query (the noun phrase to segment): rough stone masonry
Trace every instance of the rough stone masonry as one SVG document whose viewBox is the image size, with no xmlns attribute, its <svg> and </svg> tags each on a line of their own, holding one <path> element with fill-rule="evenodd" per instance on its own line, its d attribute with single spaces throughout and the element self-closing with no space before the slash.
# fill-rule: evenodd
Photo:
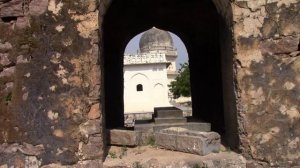
<svg viewBox="0 0 300 168">
<path fill-rule="evenodd" d="M 102 44 L 102 21 L 112 0 L 0 0 L 0 167 L 10 166 L 21 167 L 58 167 L 58 165 L 71 165 L 75 167 L 101 167 L 105 153 L 104 121 L 103 62 L 100 56 L 103 51 Z M 300 105 L 300 49 L 299 45 L 300 33 L 300 0 L 214 0 L 215 5 L 221 15 L 229 21 L 233 32 L 234 67 L 235 77 L 234 82 L 238 113 L 239 147 L 242 153 L 249 161 L 248 167 L 271 166 L 278 166 L 287 167 L 300 165 Z M 232 11 L 232 15 L 228 15 L 228 11 Z"/>
</svg>

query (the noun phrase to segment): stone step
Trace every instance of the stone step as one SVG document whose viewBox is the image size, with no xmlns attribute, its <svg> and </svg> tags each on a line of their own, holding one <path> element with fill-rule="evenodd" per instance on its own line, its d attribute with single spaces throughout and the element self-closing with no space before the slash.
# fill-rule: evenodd
<svg viewBox="0 0 300 168">
<path fill-rule="evenodd" d="M 211 124 L 209 123 L 203 123 L 205 122 L 198 123 L 194 123 L 196 122 L 191 123 L 187 122 L 189 123 L 183 123 L 167 124 L 155 124 L 153 127 L 153 131 L 156 132 L 160 131 L 160 130 L 172 127 L 179 127 L 187 129 L 193 131 L 198 131 L 207 132 L 211 131 Z"/>
<path fill-rule="evenodd" d="M 214 132 L 208 132 L 192 131 L 184 128 L 176 127 L 172 127 L 170 128 L 164 129 L 158 132 L 155 132 L 155 141 L 157 146 L 165 149 L 178 151 L 195 154 L 202 155 L 206 155 L 213 152 L 218 152 L 220 151 L 221 141 L 220 136 L 218 133 Z"/>
<path fill-rule="evenodd" d="M 134 128 L 135 131 L 139 131 L 150 132 L 148 131 L 153 132 L 153 129 L 155 124 L 153 123 L 135 123 Z"/>
<path fill-rule="evenodd" d="M 107 130 L 107 140 L 108 144 L 113 145 L 129 146 L 133 146 L 137 145 L 137 138 L 136 131 L 129 130 L 115 129 L 111 129 Z"/>
<path fill-rule="evenodd" d="M 172 106 L 173 107 L 155 107 L 154 110 L 154 116 L 152 117 L 157 118 L 162 118 L 177 117 L 182 117 L 183 115 L 183 113 L 181 109 L 177 108 Z"/>
<path fill-rule="evenodd" d="M 173 117 L 171 118 L 155 118 L 154 121 L 155 119 L 155 124 L 170 124 L 174 123 L 175 124 L 182 123 L 186 123 L 187 121 L 187 119 L 182 117 Z"/>
<path fill-rule="evenodd" d="M 152 118 L 151 120 L 136 120 L 135 119 L 134 124 L 149 124 L 153 123 L 153 122 Z"/>
<path fill-rule="evenodd" d="M 135 123 L 134 130 L 139 131 L 146 131 L 144 132 L 152 131 L 157 132 L 163 129 L 165 129 L 171 127 L 179 127 L 188 129 L 194 131 L 198 131 L 207 132 L 211 131 L 211 125 L 210 123 L 200 122 L 186 122 L 188 123 L 183 123 L 167 124 L 163 124 L 145 123 L 138 123 L 140 124 Z"/>
<path fill-rule="evenodd" d="M 109 129 L 108 131 L 107 129 L 107 136 L 106 134 L 108 144 L 110 145 L 127 146 L 134 147 L 132 146 L 143 145 L 147 145 L 149 144 L 149 140 L 153 139 L 154 141 L 154 132 L 141 131 L 131 130 L 113 129 Z"/>
<path fill-rule="evenodd" d="M 175 118 L 180 117 L 178 118 L 182 117 L 183 117 L 183 112 L 180 110 L 159 110 L 158 112 L 157 110 L 156 117 L 159 118 L 166 118 L 177 117 Z"/>
</svg>

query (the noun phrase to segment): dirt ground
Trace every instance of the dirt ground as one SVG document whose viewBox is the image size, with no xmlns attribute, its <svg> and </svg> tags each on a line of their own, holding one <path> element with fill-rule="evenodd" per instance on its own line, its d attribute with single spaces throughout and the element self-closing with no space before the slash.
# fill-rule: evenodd
<svg viewBox="0 0 300 168">
<path fill-rule="evenodd" d="M 124 167 L 129 168 L 156 167 L 167 167 L 171 168 L 180 167 L 190 167 L 194 168 L 201 167 L 236 167 L 245 167 L 246 160 L 240 155 L 236 153 L 230 151 L 223 148 L 222 152 L 216 153 L 212 153 L 205 156 L 201 156 L 192 154 L 166 150 L 151 146 L 144 146 L 131 148 L 127 147 L 123 147 L 111 146 L 109 150 L 108 155 L 104 163 L 104 168 Z"/>
</svg>

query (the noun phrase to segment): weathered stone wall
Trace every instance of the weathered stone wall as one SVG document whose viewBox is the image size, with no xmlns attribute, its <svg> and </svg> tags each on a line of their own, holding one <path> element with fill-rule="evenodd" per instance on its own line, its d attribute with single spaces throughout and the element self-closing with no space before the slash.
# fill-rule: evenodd
<svg viewBox="0 0 300 168">
<path fill-rule="evenodd" d="M 26 165 L 31 167 L 53 163 L 83 167 L 101 167 L 105 144 L 103 134 L 104 124 L 102 111 L 104 103 L 102 92 L 103 73 L 102 40 L 103 36 L 101 27 L 105 11 L 109 5 L 109 1 L 85 0 L 74 1 L 70 0 L 0 0 L 0 145 L 0 165 L 17 166 L 22 167 Z M 270 165 L 287 167 L 300 164 L 300 121 L 299 105 L 300 79 L 299 75 L 300 69 L 299 49 L 300 27 L 300 0 L 237 0 L 233 2 L 216 0 L 217 9 L 222 14 L 226 24 L 233 27 L 234 71 L 234 78 L 232 82 L 236 90 L 237 112 L 240 147 L 244 155 L 265 166 Z M 223 38 L 228 42 L 232 41 L 226 33 Z M 256 163 L 249 163 L 249 166 L 258 167 Z M 232 12 L 227 12 L 232 6 Z M 230 55 L 229 49 L 225 55 Z M 226 60 L 231 61 L 228 56 Z M 233 99 L 234 95 L 229 96 Z"/>
<path fill-rule="evenodd" d="M 99 54 L 99 27 L 98 10 L 100 3 L 96 0 L 83 0 L 77 1 L 65 0 L 61 1 L 51 0 L 0 0 L 0 94 L 1 98 L 0 105 L 0 144 L 0 165 L 17 166 L 22 167 L 27 166 L 31 167 L 53 163 L 81 166 L 101 167 L 103 155 L 102 119 L 100 101 L 100 81 L 101 76 Z"/>
<path fill-rule="evenodd" d="M 288 167 L 292 165 L 300 165 L 300 121 L 300 108 L 299 103 L 300 87 L 300 54 L 299 49 L 300 27 L 300 2 L 297 0 L 277 0 L 271 1 L 259 0 L 255 1 L 251 0 L 246 1 L 237 0 L 232 5 L 233 11 L 234 27 L 235 53 L 236 82 L 237 88 L 238 106 L 239 132 L 243 153 L 249 157 L 255 160 L 267 163 L 270 165 Z"/>
</svg>

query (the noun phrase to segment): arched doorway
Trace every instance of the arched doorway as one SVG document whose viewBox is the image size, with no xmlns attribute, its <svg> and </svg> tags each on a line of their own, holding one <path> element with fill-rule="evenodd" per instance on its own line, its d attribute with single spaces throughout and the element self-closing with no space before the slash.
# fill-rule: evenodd
<svg viewBox="0 0 300 168">
<path fill-rule="evenodd" d="M 214 3 L 210 0 L 205 0 L 201 1 L 195 0 L 188 1 L 180 0 L 147 0 L 143 1 L 127 0 L 113 0 L 104 18 L 103 27 L 103 39 L 104 53 L 102 54 L 104 62 L 105 108 L 106 127 L 113 128 L 122 127 L 124 122 L 123 81 L 123 54 L 126 46 L 130 39 L 139 33 L 153 26 L 176 33 L 183 41 L 186 45 L 189 53 L 189 62 L 191 74 L 191 83 L 193 107 L 193 117 L 197 120 L 203 120 L 211 123 L 213 130 L 222 134 L 226 141 L 231 142 L 230 146 L 235 148 L 238 144 L 237 121 L 233 80 L 233 63 L 230 26 L 224 16 L 228 14 L 223 11 L 218 11 Z"/>
</svg>

